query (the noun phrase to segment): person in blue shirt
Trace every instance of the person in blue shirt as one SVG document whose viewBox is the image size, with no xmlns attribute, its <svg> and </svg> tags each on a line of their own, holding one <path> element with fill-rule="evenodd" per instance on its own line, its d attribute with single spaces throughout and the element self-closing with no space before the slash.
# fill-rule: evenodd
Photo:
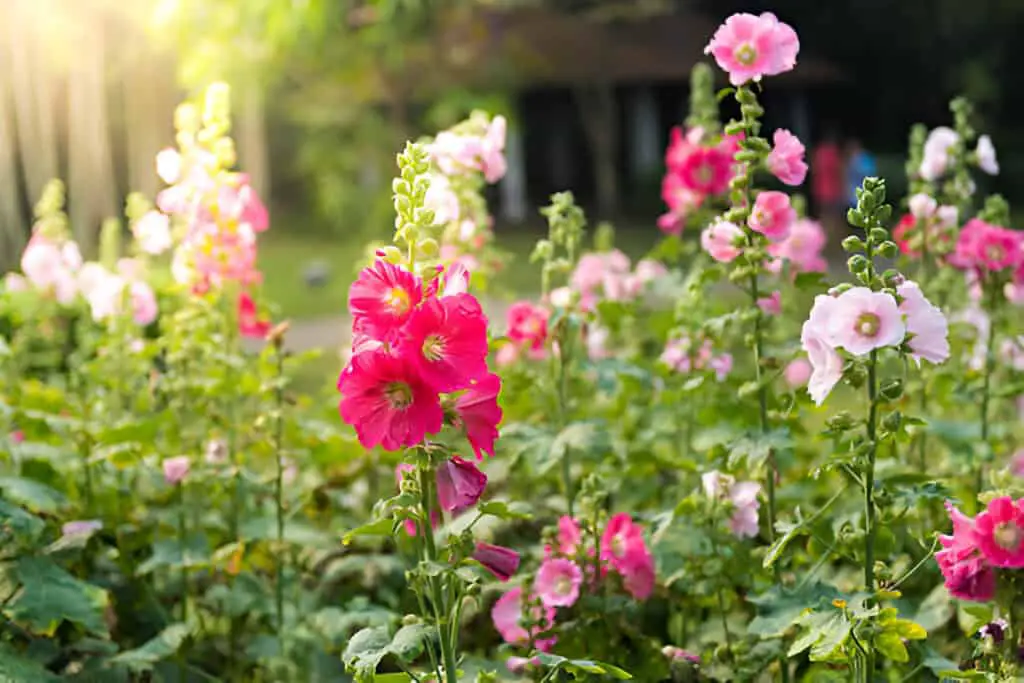
<svg viewBox="0 0 1024 683">
<path fill-rule="evenodd" d="M 848 143 L 847 150 L 846 173 L 849 207 L 855 207 L 857 203 L 855 189 L 861 186 L 864 178 L 877 175 L 877 166 L 874 156 L 860 145 L 859 140 L 853 139 Z"/>
</svg>

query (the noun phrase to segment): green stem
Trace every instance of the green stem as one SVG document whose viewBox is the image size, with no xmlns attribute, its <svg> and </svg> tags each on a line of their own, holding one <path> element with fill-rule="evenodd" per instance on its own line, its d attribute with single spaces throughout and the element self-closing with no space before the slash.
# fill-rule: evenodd
<svg viewBox="0 0 1024 683">
<path fill-rule="evenodd" d="M 450 613 L 438 577 L 432 576 L 427 579 L 431 590 L 433 609 L 444 670 L 444 678 L 447 683 L 458 683 L 456 657 L 457 639 L 446 637 L 446 626 Z M 431 518 L 434 489 L 432 482 L 432 470 L 421 467 L 419 472 L 421 489 L 423 517 L 422 528 L 424 543 L 424 559 L 428 562 L 437 562 L 437 555 Z"/>
<path fill-rule="evenodd" d="M 188 624 L 189 585 L 188 568 L 186 560 L 187 534 L 187 520 L 185 500 L 185 483 L 184 479 L 178 483 L 178 526 L 179 548 L 181 563 L 181 623 Z M 184 646 L 179 652 L 179 682 L 184 683 L 187 679 L 187 661 Z"/>
<path fill-rule="evenodd" d="M 276 610 L 279 652 L 284 657 L 284 616 L 283 612 L 284 596 L 284 541 L 285 519 L 283 500 L 283 482 L 284 462 L 283 457 L 284 423 L 283 417 L 284 405 L 284 354 L 280 342 L 276 342 L 276 370 L 277 386 L 275 392 L 276 416 L 274 438 L 274 447 L 276 459 L 275 496 L 277 533 L 277 546 L 275 550 L 275 604 Z"/>
<path fill-rule="evenodd" d="M 228 407 L 227 442 L 228 458 L 232 468 L 231 485 L 231 505 L 229 519 L 229 532 L 231 540 L 237 545 L 236 552 L 240 552 L 240 522 L 242 514 L 242 488 L 240 456 L 236 433 L 240 420 L 233 368 L 233 362 L 229 362 L 225 367 L 225 383 L 230 389 L 227 393 Z M 224 310 L 226 352 L 233 357 L 238 350 L 237 290 L 229 284 L 221 293 Z M 241 627 L 241 619 L 233 616 L 230 621 L 229 633 L 228 671 L 230 676 L 235 676 Z M 230 583 L 234 586 L 235 574 L 231 573 Z"/>
<path fill-rule="evenodd" d="M 556 383 L 558 410 L 559 429 L 564 430 L 568 422 L 568 380 L 567 365 L 569 361 L 568 354 L 568 347 L 564 334 L 560 334 L 558 344 L 559 351 L 557 360 L 558 368 Z M 561 474 L 563 491 L 566 499 L 567 513 L 570 517 L 574 517 L 574 507 L 575 491 L 572 479 L 571 468 L 571 451 L 566 445 L 561 462 Z"/>
<path fill-rule="evenodd" d="M 763 353 L 763 336 L 761 312 L 758 303 L 759 296 L 758 279 L 756 273 L 750 276 L 752 300 L 755 315 L 754 324 L 754 344 L 755 378 L 758 388 L 759 426 L 762 435 L 767 434 L 769 430 L 767 407 L 768 400 L 767 387 L 763 379 L 762 357 Z M 767 461 L 766 486 L 768 501 L 767 509 L 768 537 L 770 542 L 774 542 L 776 514 L 775 488 L 778 471 L 776 459 L 773 451 L 769 451 Z"/>
<path fill-rule="evenodd" d="M 731 634 L 728 625 L 723 592 L 722 588 L 720 586 L 717 592 L 717 597 L 719 608 L 722 627 L 723 627 L 725 643 L 731 657 L 732 646 L 731 643 Z"/>
<path fill-rule="evenodd" d="M 864 481 L 865 537 L 864 579 L 866 591 L 873 594 L 875 590 L 874 565 L 875 537 L 876 532 L 875 523 L 874 483 L 877 448 L 877 349 L 871 351 L 868 367 L 868 389 L 869 411 L 867 426 L 867 437 L 869 446 Z M 875 672 L 874 648 L 867 648 L 865 669 L 867 680 L 871 680 Z"/>
<path fill-rule="evenodd" d="M 979 438 L 987 456 L 990 452 L 990 426 L 991 382 L 995 369 L 995 343 L 997 334 L 997 302 L 999 290 L 992 282 L 988 282 L 988 303 L 989 329 L 986 342 L 986 348 L 983 386 L 980 409 L 981 433 Z M 976 474 L 975 491 L 980 494 L 983 490 L 984 480 L 985 462 L 976 463 Z"/>
</svg>

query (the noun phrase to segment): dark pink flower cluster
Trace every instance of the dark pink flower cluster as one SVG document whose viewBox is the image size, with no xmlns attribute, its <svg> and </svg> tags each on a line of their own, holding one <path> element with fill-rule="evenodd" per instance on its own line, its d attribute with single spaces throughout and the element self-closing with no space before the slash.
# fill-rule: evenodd
<svg viewBox="0 0 1024 683">
<path fill-rule="evenodd" d="M 360 443 L 368 449 L 379 445 L 390 451 L 421 444 L 428 435 L 438 433 L 446 423 L 463 430 L 479 460 L 484 452 L 493 455 L 502 412 L 497 402 L 501 379 L 488 371 L 487 360 L 488 346 L 486 318 L 477 299 L 468 292 L 468 273 L 455 266 L 426 282 L 402 266 L 379 259 L 362 271 L 349 290 L 349 307 L 352 318 L 352 356 L 339 377 L 340 414 L 347 423 L 355 427 Z"/>
<path fill-rule="evenodd" d="M 958 268 L 979 273 L 988 272 L 1015 271 L 1024 265 L 1024 233 L 993 225 L 975 217 L 967 222 L 961 230 L 953 253 L 949 260 L 951 264 Z"/>
<path fill-rule="evenodd" d="M 1024 499 L 1015 500 L 1008 496 L 1001 496 L 990 501 L 985 509 L 972 520 L 948 502 L 946 506 L 953 524 L 953 534 L 938 537 L 944 549 L 935 554 L 936 561 L 943 575 L 945 584 L 951 595 L 966 601 L 984 602 L 993 599 L 996 589 L 996 569 L 1024 569 Z"/>
<path fill-rule="evenodd" d="M 681 128 L 677 127 L 672 130 L 665 158 L 666 172 L 662 184 L 662 198 L 670 211 L 659 218 L 658 225 L 666 234 L 680 234 L 687 216 L 702 205 L 708 196 L 722 195 L 728 191 L 730 181 L 734 174 L 735 156 L 739 149 L 739 136 L 723 136 L 712 145 L 711 137 L 700 127 L 692 128 L 684 134 Z"/>
</svg>

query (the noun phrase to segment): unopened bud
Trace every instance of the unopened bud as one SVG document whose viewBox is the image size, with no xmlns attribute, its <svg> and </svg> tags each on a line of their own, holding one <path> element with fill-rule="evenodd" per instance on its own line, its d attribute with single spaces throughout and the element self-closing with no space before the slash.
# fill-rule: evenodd
<svg viewBox="0 0 1024 683">
<path fill-rule="evenodd" d="M 834 431 L 845 431 L 853 428 L 855 421 L 851 414 L 845 410 L 829 418 L 826 423 L 829 428 Z"/>
<path fill-rule="evenodd" d="M 882 382 L 879 392 L 882 397 L 887 400 L 892 401 L 899 399 L 902 395 L 903 391 L 903 380 L 898 378 L 893 378 Z"/>
<path fill-rule="evenodd" d="M 268 332 L 266 337 L 267 341 L 279 349 L 283 346 L 283 341 L 286 334 L 290 327 L 290 321 L 285 320 L 275 326 Z"/>
<path fill-rule="evenodd" d="M 855 235 L 851 235 L 842 240 L 842 247 L 845 251 L 850 252 L 862 251 L 866 249 L 866 246 L 863 240 L 859 237 Z"/>
<path fill-rule="evenodd" d="M 851 273 L 860 273 L 865 271 L 869 267 L 870 263 L 866 257 L 860 254 L 855 254 L 848 259 L 848 267 Z"/>
<path fill-rule="evenodd" d="M 888 240 L 889 234 L 886 229 L 879 227 L 875 227 L 870 230 L 869 238 L 872 243 L 879 245 Z"/>
</svg>

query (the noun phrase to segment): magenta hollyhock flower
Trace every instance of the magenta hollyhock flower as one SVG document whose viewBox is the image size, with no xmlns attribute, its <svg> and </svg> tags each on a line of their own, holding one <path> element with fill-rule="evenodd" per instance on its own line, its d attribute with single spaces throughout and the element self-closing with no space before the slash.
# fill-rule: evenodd
<svg viewBox="0 0 1024 683">
<path fill-rule="evenodd" d="M 899 310 L 905 317 L 907 332 L 910 336 L 908 344 L 912 352 L 911 356 L 919 365 L 921 358 L 935 364 L 941 363 L 948 359 L 950 352 L 948 323 L 944 314 L 926 298 L 918 285 L 911 281 L 907 281 L 897 287 L 897 292 L 902 301 L 899 305 Z"/>
<path fill-rule="evenodd" d="M 939 535 L 939 540 L 944 549 L 935 553 L 935 559 L 944 578 L 945 585 L 952 596 L 962 600 L 980 602 L 986 602 L 994 598 L 996 581 L 994 571 L 979 549 L 974 520 L 966 516 L 946 500 L 946 507 L 953 524 L 953 535 Z"/>
<path fill-rule="evenodd" d="M 455 426 L 463 428 L 478 460 L 483 460 L 482 452 L 494 456 L 494 444 L 499 434 L 497 426 L 502 420 L 502 410 L 498 404 L 497 399 L 501 386 L 500 376 L 489 374 L 475 382 L 456 399 L 454 408 L 456 416 Z"/>
<path fill-rule="evenodd" d="M 772 242 L 777 242 L 785 239 L 796 220 L 797 215 L 791 204 L 789 196 L 783 192 L 775 191 L 761 191 L 755 200 L 752 212 L 748 219 L 748 225 L 751 229 L 764 235 Z"/>
<path fill-rule="evenodd" d="M 165 482 L 170 485 L 176 485 L 183 481 L 189 472 L 190 468 L 190 461 L 188 456 L 183 455 L 165 459 L 162 465 Z"/>
<path fill-rule="evenodd" d="M 760 298 L 757 300 L 757 304 L 761 311 L 768 315 L 779 315 L 781 312 L 781 292 L 778 290 L 774 290 L 769 296 Z"/>
<path fill-rule="evenodd" d="M 812 373 L 812 367 L 809 361 L 803 358 L 796 358 L 787 365 L 783 373 L 784 381 L 792 388 L 798 388 L 807 385 Z"/>
<path fill-rule="evenodd" d="M 246 291 L 239 294 L 237 311 L 239 332 L 243 337 L 259 339 L 264 339 L 271 328 L 272 324 L 269 320 L 260 317 L 258 309 L 254 300 Z"/>
<path fill-rule="evenodd" d="M 716 31 L 704 52 L 713 56 L 718 66 L 728 73 L 731 85 L 740 86 L 752 80 L 759 81 L 764 75 L 776 75 L 792 69 L 795 65 L 799 44 L 795 31 L 789 26 L 778 21 L 774 15 L 767 13 L 757 16 L 746 13 L 738 13 L 729 17 Z"/>
<path fill-rule="evenodd" d="M 610 518 L 601 539 L 600 559 L 611 564 L 615 569 L 621 572 L 629 557 L 642 551 L 646 554 L 646 546 L 644 541 L 642 528 L 634 523 L 631 516 L 627 513 L 617 513 Z"/>
<path fill-rule="evenodd" d="M 671 660 L 678 661 L 685 661 L 694 664 L 700 664 L 700 656 L 675 646 L 667 645 L 661 649 L 662 655 Z"/>
<path fill-rule="evenodd" d="M 363 269 L 349 291 L 349 307 L 354 326 L 358 325 L 365 333 L 382 340 L 387 339 L 397 333 L 409 318 L 422 299 L 423 293 L 422 279 L 402 267 L 379 259 L 371 266 Z"/>
<path fill-rule="evenodd" d="M 896 301 L 890 294 L 872 291 L 866 287 L 853 287 L 836 297 L 827 325 L 826 334 L 833 346 L 842 348 L 853 355 L 862 356 L 875 349 L 900 345 L 906 334 L 906 326 Z"/>
<path fill-rule="evenodd" d="M 732 176 L 733 156 L 726 148 L 716 147 L 696 147 L 686 156 L 678 170 L 679 179 L 687 189 L 699 195 L 710 195 L 721 194 L 728 190 L 730 180 Z"/>
<path fill-rule="evenodd" d="M 1011 230 L 987 223 L 975 217 L 964 225 L 959 235 L 950 263 L 959 268 L 992 271 L 998 271 L 1020 268 L 1024 262 L 1024 233 Z"/>
<path fill-rule="evenodd" d="M 781 182 L 787 185 L 794 186 L 800 185 L 804 182 L 808 170 L 808 166 L 804 159 L 805 153 L 805 148 L 799 138 L 786 129 L 777 129 L 774 133 L 773 139 L 774 145 L 766 160 L 767 169 Z"/>
<path fill-rule="evenodd" d="M 494 605 L 491 612 L 492 620 L 498 632 L 507 643 L 518 645 L 525 645 L 530 642 L 531 634 L 522 626 L 523 616 L 523 594 L 521 588 L 517 587 L 505 593 Z M 534 636 L 550 628 L 555 618 L 555 609 L 550 607 L 533 607 L 533 621 L 540 622 L 540 626 L 532 627 Z M 557 641 L 554 637 L 546 639 L 535 640 L 534 645 L 539 651 L 549 651 Z"/>
<path fill-rule="evenodd" d="M 483 494 L 487 483 L 487 476 L 477 468 L 475 464 L 454 454 L 449 461 L 439 466 L 436 472 L 436 481 L 438 498 L 441 508 L 448 512 L 460 511 L 475 504 Z"/>
<path fill-rule="evenodd" d="M 1024 499 L 1015 501 L 1007 495 L 991 500 L 985 510 L 976 517 L 974 534 L 979 548 L 987 561 L 995 567 L 1014 568 L 1024 567 Z"/>
<path fill-rule="evenodd" d="M 783 259 L 788 261 L 797 272 L 824 272 L 827 268 L 827 263 L 821 254 L 826 242 L 826 235 L 824 229 L 818 221 L 807 219 L 799 219 L 793 223 L 787 237 L 781 241 L 770 244 L 767 251 L 777 259 Z M 779 265 L 770 266 L 775 270 L 780 270 Z"/>
<path fill-rule="evenodd" d="M 716 261 L 726 263 L 733 261 L 742 251 L 742 241 L 745 234 L 741 228 L 733 223 L 720 219 L 708 226 L 701 234 L 701 247 Z"/>
<path fill-rule="evenodd" d="M 340 413 L 345 422 L 355 427 L 360 442 L 366 449 L 379 445 L 391 451 L 421 443 L 427 434 L 439 432 L 443 424 L 444 415 L 436 391 L 422 380 L 411 365 L 403 358 L 389 355 L 381 349 L 354 355 L 339 377 L 338 388 L 342 396 L 339 406 Z"/>
<path fill-rule="evenodd" d="M 704 130 L 700 126 L 691 128 L 684 134 L 680 126 L 674 126 L 670 132 L 670 139 L 665 154 L 665 166 L 670 171 L 679 171 L 686 162 L 688 156 L 700 146 L 704 135 Z"/>
<path fill-rule="evenodd" d="M 517 571 L 520 563 L 520 556 L 518 552 L 505 547 L 482 542 L 477 542 L 475 553 L 471 556 L 501 581 L 506 582 Z"/>
<path fill-rule="evenodd" d="M 533 586 L 533 591 L 541 600 L 546 607 L 571 607 L 579 597 L 579 591 L 583 578 L 582 570 L 576 563 L 568 559 L 560 558 L 552 558 L 544 561 L 539 568 Z"/>
<path fill-rule="evenodd" d="M 582 533 L 578 524 L 574 518 L 562 515 L 558 522 L 558 533 L 557 538 L 560 553 L 567 556 L 574 556 L 582 542 Z"/>
<path fill-rule="evenodd" d="M 837 298 L 827 295 L 817 295 L 808 319 L 803 325 L 801 335 L 801 344 L 808 357 L 812 370 L 807 386 L 809 395 L 819 406 L 842 377 L 843 369 L 843 360 L 829 339 L 828 329 L 837 304 Z"/>
<path fill-rule="evenodd" d="M 412 314 L 403 329 L 397 349 L 416 369 L 422 378 L 438 392 L 447 392 L 465 388 L 474 380 L 487 374 L 488 341 L 487 336 L 487 320 L 476 298 L 469 294 L 459 294 L 442 298 L 427 298 Z"/>
<path fill-rule="evenodd" d="M 547 310 L 528 301 L 520 301 L 511 305 L 506 313 L 508 330 L 507 336 L 514 341 L 528 345 L 535 350 L 543 348 L 547 335 L 547 320 L 549 314 Z"/>
</svg>

